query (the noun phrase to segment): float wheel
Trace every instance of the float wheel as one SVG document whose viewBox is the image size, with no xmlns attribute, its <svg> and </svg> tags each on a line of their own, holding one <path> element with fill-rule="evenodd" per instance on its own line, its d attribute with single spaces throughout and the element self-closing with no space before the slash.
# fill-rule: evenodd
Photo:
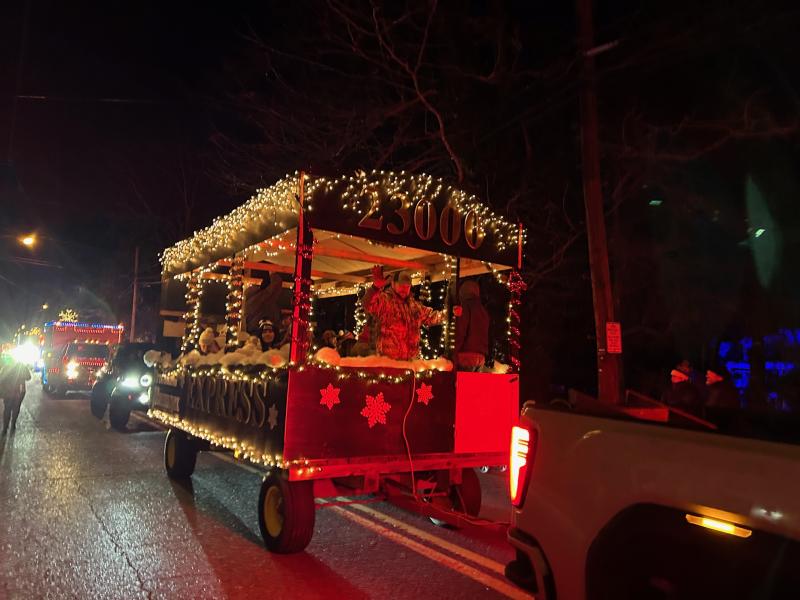
<svg viewBox="0 0 800 600">
<path fill-rule="evenodd" d="M 272 552 L 284 554 L 299 552 L 305 549 L 313 536 L 315 520 L 315 506 L 312 481 L 289 482 L 284 473 L 276 470 L 269 473 L 262 483 L 258 504 L 260 530 L 266 546 Z"/>
<path fill-rule="evenodd" d="M 173 479 L 185 479 L 191 476 L 195 468 L 198 451 L 198 445 L 184 432 L 177 429 L 170 429 L 166 437 L 164 451 L 164 460 L 165 468 L 169 477 Z"/>
<path fill-rule="evenodd" d="M 450 510 L 465 514 L 471 517 L 477 517 L 480 512 L 482 501 L 482 494 L 479 479 L 474 469 L 465 467 L 462 471 L 462 482 L 458 484 L 451 484 L 448 471 L 442 471 L 438 473 L 437 491 L 447 491 L 447 496 L 438 496 L 433 499 L 433 504 L 445 510 Z M 430 516 L 429 518 L 432 523 L 440 527 L 453 527 L 447 521 Z"/>
</svg>

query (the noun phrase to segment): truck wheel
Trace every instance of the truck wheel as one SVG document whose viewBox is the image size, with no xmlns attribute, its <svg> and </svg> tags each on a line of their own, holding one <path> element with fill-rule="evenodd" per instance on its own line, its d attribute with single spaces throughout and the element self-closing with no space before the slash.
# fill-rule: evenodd
<svg viewBox="0 0 800 600">
<path fill-rule="evenodd" d="M 131 411 L 130 408 L 119 401 L 116 402 L 112 402 L 109 411 L 109 420 L 112 427 L 116 430 L 125 432 Z"/>
<path fill-rule="evenodd" d="M 170 429 L 166 437 L 164 451 L 164 461 L 167 474 L 171 479 L 186 479 L 191 476 L 195 468 L 198 450 L 198 445 L 183 431 L 176 429 Z"/>
<path fill-rule="evenodd" d="M 110 400 L 110 396 L 107 391 L 104 385 L 98 384 L 93 387 L 90 398 L 90 408 L 92 415 L 98 419 L 102 419 Z"/>
<path fill-rule="evenodd" d="M 313 536 L 315 520 L 315 506 L 312 481 L 289 482 L 279 471 L 272 471 L 265 478 L 262 484 L 259 499 L 259 525 L 266 547 L 272 552 L 284 554 L 299 552 L 305 549 Z"/>
</svg>

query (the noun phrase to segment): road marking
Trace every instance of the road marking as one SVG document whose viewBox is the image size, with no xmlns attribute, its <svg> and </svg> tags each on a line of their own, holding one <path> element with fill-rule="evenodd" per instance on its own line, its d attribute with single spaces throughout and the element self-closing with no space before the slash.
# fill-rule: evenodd
<svg viewBox="0 0 800 600">
<path fill-rule="evenodd" d="M 328 507 L 349 519 L 442 565 L 462 574 L 511 598 L 530 598 L 530 596 L 512 585 L 460 562 L 451 557 L 359 515 L 353 513 L 352 510 L 357 510 L 365 513 L 408 534 L 448 551 L 453 554 L 498 574 L 504 575 L 504 568 L 502 564 L 452 543 L 362 504 L 351 504 L 346 508 L 339 506 Z M 235 459 L 225 452 L 208 452 L 215 458 L 239 467 L 254 474 L 263 475 L 262 471 Z M 132 413 L 133 417 L 164 430 L 160 423 Z M 315 499 L 321 505 L 327 502 L 323 499 Z M 347 499 L 342 497 L 336 497 L 340 502 Z"/>
<path fill-rule="evenodd" d="M 351 504 L 351 508 L 364 512 L 383 522 L 414 536 L 448 551 L 481 566 L 504 576 L 505 566 L 498 562 L 464 548 L 460 546 L 401 521 L 363 504 Z M 337 498 L 338 501 L 344 498 Z"/>
<path fill-rule="evenodd" d="M 463 563 L 450 556 L 426 546 L 401 534 L 340 506 L 333 506 L 328 509 L 338 512 L 346 518 L 372 531 L 421 555 L 465 576 L 510 598 L 522 600 L 523 599 L 529 600 L 531 596 L 511 584 L 483 572 L 473 567 Z"/>
<path fill-rule="evenodd" d="M 229 454 L 225 452 L 212 451 L 206 453 L 222 461 L 232 464 L 252 473 L 258 474 L 258 475 L 263 477 L 264 473 L 265 472 L 235 459 Z"/>
</svg>

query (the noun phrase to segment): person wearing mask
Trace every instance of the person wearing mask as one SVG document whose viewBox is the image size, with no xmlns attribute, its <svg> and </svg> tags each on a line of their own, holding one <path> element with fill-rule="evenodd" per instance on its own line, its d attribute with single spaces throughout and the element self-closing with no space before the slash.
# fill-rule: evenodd
<svg viewBox="0 0 800 600">
<path fill-rule="evenodd" d="M 480 289 L 478 283 L 472 280 L 465 280 L 461 285 L 459 290 L 460 312 L 457 317 L 456 324 L 456 334 L 454 352 L 457 368 L 464 371 L 479 371 L 485 362 L 488 351 L 489 321 L 489 316 L 480 299 Z"/>
<path fill-rule="evenodd" d="M 15 431 L 17 421 L 26 390 L 25 382 L 31 379 L 30 372 L 26 366 L 8 356 L 4 355 L 0 367 L 0 396 L 4 405 L 2 435 L 6 434 L 9 428 Z"/>
<path fill-rule="evenodd" d="M 436 311 L 416 300 L 411 293 L 412 281 L 409 272 L 401 272 L 395 280 L 386 288 L 391 278 L 384 276 L 382 267 L 376 266 L 372 270 L 373 286 L 366 292 L 363 303 L 365 311 L 375 319 L 376 347 L 378 353 L 391 359 L 408 361 L 416 358 L 419 353 L 420 331 L 421 327 L 441 324 L 445 319 L 445 311 Z"/>
</svg>

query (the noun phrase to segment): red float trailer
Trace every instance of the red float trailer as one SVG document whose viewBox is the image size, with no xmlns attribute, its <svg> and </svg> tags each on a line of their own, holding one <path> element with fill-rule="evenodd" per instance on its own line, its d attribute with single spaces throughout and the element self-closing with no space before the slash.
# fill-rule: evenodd
<svg viewBox="0 0 800 600">
<path fill-rule="evenodd" d="M 150 415 L 170 427 L 165 444 L 165 467 L 171 478 L 190 477 L 199 450 L 226 450 L 266 471 L 258 505 L 261 529 L 267 547 L 274 552 L 300 552 L 309 542 L 313 532 L 316 498 L 382 493 L 447 523 L 479 514 L 480 486 L 474 467 L 506 464 L 510 430 L 518 415 L 518 305 L 524 286 L 519 276 L 524 231 L 500 217 L 472 196 L 429 176 L 377 171 L 330 179 L 298 173 L 258 192 L 247 203 L 163 253 L 163 316 L 165 333 L 182 328 L 182 357 L 161 371 Z M 422 358 L 412 361 L 391 361 L 382 357 L 343 357 L 331 350 L 317 351 L 312 340 L 314 303 L 343 302 L 359 315 L 359 297 L 370 284 L 369 271 L 375 265 L 412 272 L 422 301 L 450 315 L 445 325 L 423 331 Z M 451 306 L 459 279 L 481 275 L 494 287 L 493 296 L 508 311 L 502 329 L 508 368 L 474 372 L 456 372 L 451 357 L 455 326 Z M 289 346 L 263 352 L 249 343 L 242 345 L 247 299 L 268 273 L 283 273 L 284 293 L 291 311 Z M 201 335 L 219 335 L 220 352 L 202 355 L 196 351 Z"/>
</svg>

